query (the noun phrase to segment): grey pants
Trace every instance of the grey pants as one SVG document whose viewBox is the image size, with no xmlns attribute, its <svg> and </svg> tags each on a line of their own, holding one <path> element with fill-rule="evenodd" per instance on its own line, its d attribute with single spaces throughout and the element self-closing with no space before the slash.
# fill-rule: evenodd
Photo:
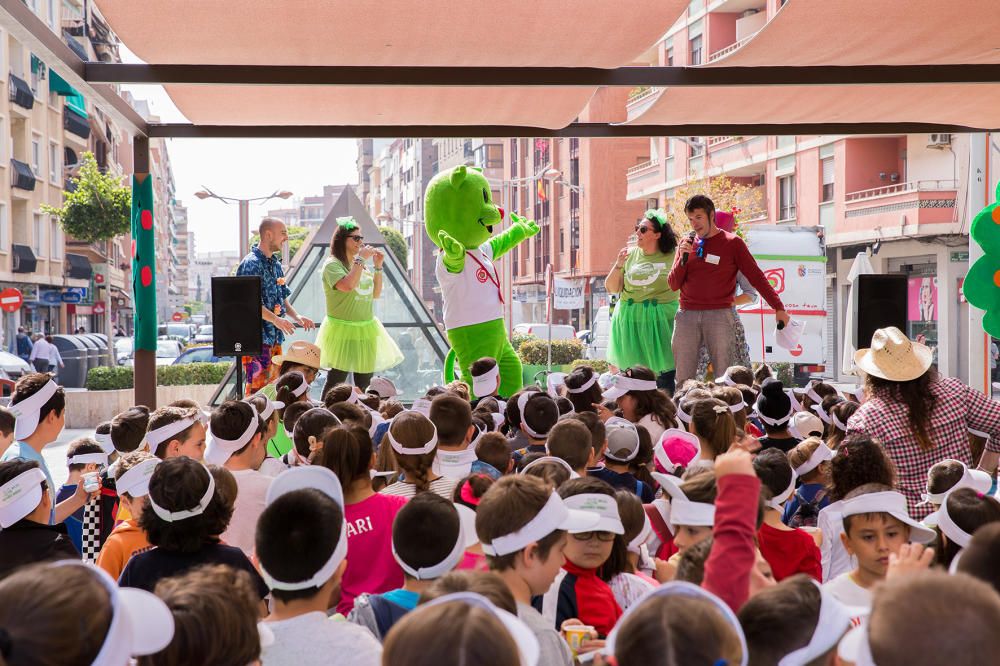
<svg viewBox="0 0 1000 666">
<path fill-rule="evenodd" d="M 678 310 L 675 318 L 672 341 L 672 349 L 676 366 L 676 383 L 679 388 L 688 379 L 696 378 L 700 347 L 704 344 L 708 351 L 716 375 L 720 376 L 732 363 L 732 353 L 736 331 L 736 322 L 732 307 L 713 310 Z"/>
</svg>

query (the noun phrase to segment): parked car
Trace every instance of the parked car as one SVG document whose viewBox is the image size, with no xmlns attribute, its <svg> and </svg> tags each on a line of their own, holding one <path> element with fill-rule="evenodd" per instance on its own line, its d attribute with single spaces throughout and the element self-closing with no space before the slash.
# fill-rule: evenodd
<svg viewBox="0 0 1000 666">
<path fill-rule="evenodd" d="M 213 340 L 213 325 L 209 324 L 201 326 L 195 336 L 193 341 L 195 344 L 204 343 L 211 343 Z"/>
<path fill-rule="evenodd" d="M 188 344 L 194 338 L 194 326 L 186 323 L 169 323 L 165 324 L 160 324 L 158 328 L 158 338 L 162 340 L 175 340 L 180 342 L 184 345 Z"/>
<path fill-rule="evenodd" d="M 157 366 L 171 365 L 183 353 L 183 347 L 181 343 L 175 340 L 165 339 L 159 339 L 157 343 L 156 355 L 155 362 Z M 124 360 L 123 365 L 134 367 L 134 353 Z"/>
<path fill-rule="evenodd" d="M 124 337 L 115 340 L 114 344 L 116 361 L 118 365 L 125 365 L 126 360 L 132 358 L 133 350 L 133 339 Z"/>
<path fill-rule="evenodd" d="M 34 368 L 26 361 L 11 353 L 0 350 L 0 368 L 7 378 L 15 381 L 24 374 L 34 372 Z"/>
<path fill-rule="evenodd" d="M 200 362 L 220 362 L 230 360 L 228 359 L 215 356 L 211 345 L 201 345 L 188 348 L 179 356 L 173 361 L 173 365 Z"/>
<path fill-rule="evenodd" d="M 516 334 L 531 335 L 543 339 L 548 339 L 549 335 L 549 325 L 545 323 L 522 323 L 515 326 L 513 330 Z M 573 340 L 576 336 L 576 332 L 573 326 L 553 324 L 551 327 L 552 331 L 551 336 L 553 340 Z"/>
</svg>

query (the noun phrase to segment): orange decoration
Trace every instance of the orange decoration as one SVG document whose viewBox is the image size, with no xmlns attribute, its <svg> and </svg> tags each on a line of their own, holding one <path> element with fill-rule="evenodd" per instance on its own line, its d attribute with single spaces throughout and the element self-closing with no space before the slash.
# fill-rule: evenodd
<svg viewBox="0 0 1000 666">
<path fill-rule="evenodd" d="M 991 214 L 992 218 L 995 223 L 1000 224 L 1000 206 L 996 206 L 993 210 Z"/>
<path fill-rule="evenodd" d="M 993 278 L 994 283 L 999 289 L 1000 287 L 1000 270 L 999 270 L 994 273 Z"/>
<path fill-rule="evenodd" d="M 277 285 L 282 286 L 286 285 L 285 284 L 285 278 L 283 277 L 278 277 L 276 280 Z"/>
</svg>

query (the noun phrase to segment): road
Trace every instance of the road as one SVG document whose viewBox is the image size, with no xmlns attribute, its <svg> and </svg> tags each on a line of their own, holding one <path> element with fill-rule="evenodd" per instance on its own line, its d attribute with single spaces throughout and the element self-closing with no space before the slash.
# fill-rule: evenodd
<svg viewBox="0 0 1000 666">
<path fill-rule="evenodd" d="M 57 490 L 64 483 L 68 476 L 68 471 L 66 463 L 66 454 L 69 443 L 80 437 L 93 437 L 93 430 L 79 429 L 64 429 L 59 438 L 52 444 L 43 449 L 42 454 L 48 466 Z"/>
</svg>

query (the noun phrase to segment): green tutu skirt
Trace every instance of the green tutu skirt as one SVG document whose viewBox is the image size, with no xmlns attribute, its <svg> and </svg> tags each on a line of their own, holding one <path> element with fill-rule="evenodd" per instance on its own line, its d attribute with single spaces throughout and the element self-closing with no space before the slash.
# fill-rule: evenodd
<svg viewBox="0 0 1000 666">
<path fill-rule="evenodd" d="M 377 318 L 364 321 L 349 321 L 328 317 L 323 320 L 317 335 L 316 344 L 321 349 L 321 367 L 326 368 L 334 368 L 343 371 L 367 374 L 384 371 L 401 363 L 404 357 L 394 341 Z"/>
<path fill-rule="evenodd" d="M 676 369 L 671 344 L 675 316 L 679 305 L 677 301 L 662 303 L 654 301 L 635 302 L 630 300 L 622 300 L 616 305 L 610 328 L 607 358 L 610 363 L 621 369 L 639 365 L 645 366 L 658 374 Z"/>
</svg>

